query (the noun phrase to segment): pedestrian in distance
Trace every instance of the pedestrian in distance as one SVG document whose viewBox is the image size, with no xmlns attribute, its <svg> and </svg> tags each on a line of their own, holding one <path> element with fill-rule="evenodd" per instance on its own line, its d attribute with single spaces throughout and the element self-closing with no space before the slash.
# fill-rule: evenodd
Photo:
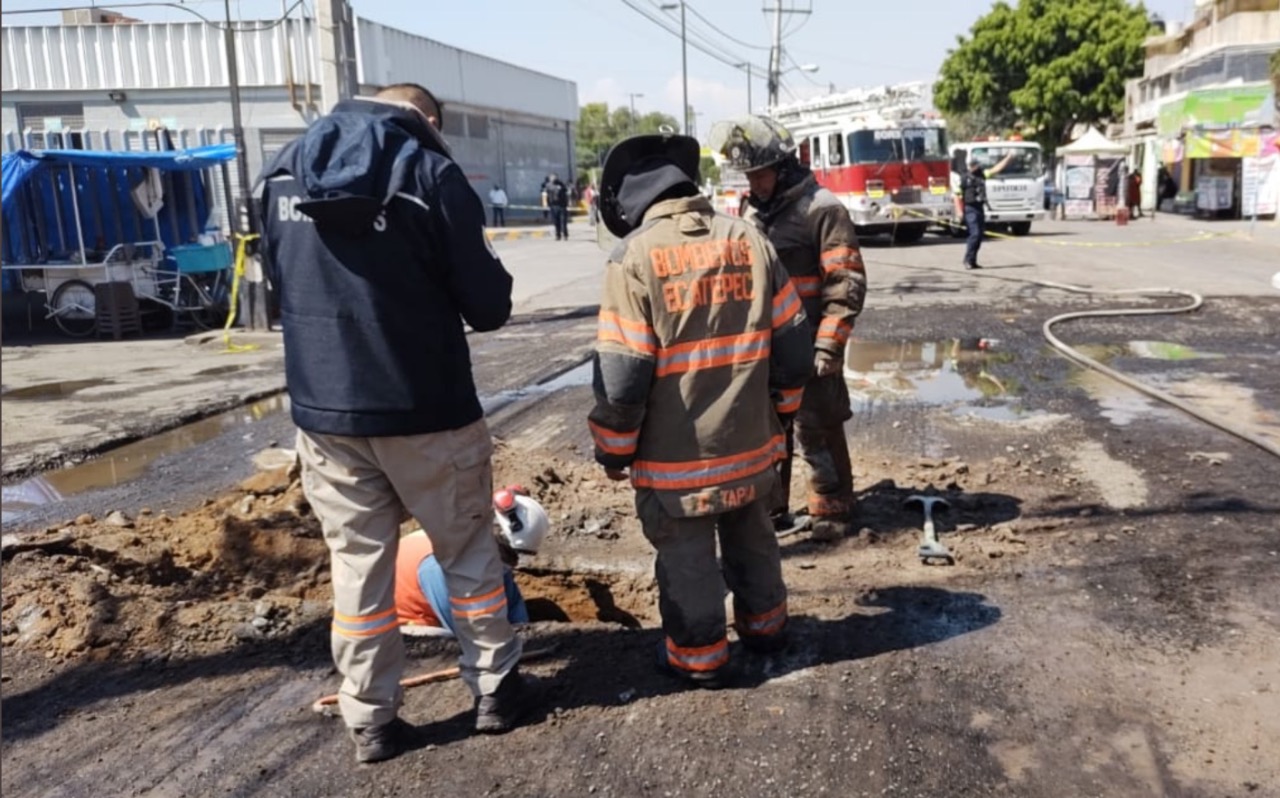
<svg viewBox="0 0 1280 798">
<path fill-rule="evenodd" d="M 998 163 L 990 169 L 984 169 L 977 157 L 971 152 L 967 162 L 968 172 L 961 177 L 960 191 L 954 198 L 956 215 L 964 220 L 967 233 L 967 241 L 963 264 L 969 270 L 982 268 L 977 260 L 985 230 L 985 215 L 989 204 L 986 186 L 986 179 L 1002 172 L 1013 161 L 1014 153 L 1007 155 Z"/>
<path fill-rule="evenodd" d="M 854 503 L 852 469 L 844 423 L 852 416 L 850 397 L 843 375 L 845 348 L 865 299 L 866 277 L 856 232 L 847 210 L 832 193 L 819 185 L 811 171 L 797 160 L 794 137 L 781 125 L 766 116 L 745 116 L 716 123 L 709 134 L 709 147 L 747 177 L 750 190 L 745 207 L 745 218 L 763 230 L 777 251 L 815 327 L 813 371 L 788 440 L 788 455 L 781 467 L 780 489 L 772 509 L 777 533 L 788 534 L 809 525 L 813 540 L 838 541 L 850 533 Z M 789 507 L 793 441 L 797 445 L 809 472 L 808 521 L 796 518 Z"/>
<path fill-rule="evenodd" d="M 509 202 L 508 197 L 504 189 L 499 185 L 494 185 L 489 194 L 489 198 L 493 216 L 493 227 L 500 227 L 505 226 L 505 211 Z"/>
<path fill-rule="evenodd" d="M 475 700 L 475 729 L 497 733 L 514 727 L 536 703 L 536 691 L 518 670 L 522 646 L 508 618 L 502 559 L 492 531 L 491 440 L 473 382 L 465 324 L 480 332 L 500 328 L 510 317 L 512 280 L 484 237 L 484 208 L 437 130 L 442 108 L 426 88 L 397 83 L 374 96 L 342 101 L 278 154 L 263 172 L 263 222 L 266 262 L 281 296 L 286 373 L 305 493 L 322 526 L 332 560 L 334 616 L 331 631 L 332 654 L 342 679 L 338 703 L 361 763 L 385 760 L 403 751 L 408 726 L 398 718 L 405 655 L 394 597 L 400 518 L 405 507 L 426 530 L 444 577 L 461 652 L 459 669 Z"/>
<path fill-rule="evenodd" d="M 1142 178 L 1140 172 L 1134 170 L 1129 172 L 1126 182 L 1126 205 L 1131 218 L 1142 218 L 1141 205 L 1141 194 Z"/>
<path fill-rule="evenodd" d="M 787 606 L 778 544 L 769 517 L 769 498 L 778 485 L 774 464 L 785 456 L 784 421 L 796 412 L 813 361 L 811 337 L 803 306 L 773 248 L 759 231 L 741 219 L 717 214 L 697 189 L 700 147 L 692 137 L 660 134 L 629 137 L 612 148 L 604 159 L 600 199 L 601 219 L 611 233 L 623 239 L 609 257 L 599 317 L 594 377 L 595 406 L 588 416 L 597 459 L 612 481 L 630 478 L 644 534 L 656 550 L 656 574 L 664 636 L 657 650 L 657 666 L 664 672 L 701 687 L 718 689 L 733 682 L 724 601 L 726 585 L 733 595 L 734 624 L 746 649 L 766 653 L 780 650 L 786 642 Z"/>
<path fill-rule="evenodd" d="M 568 240 L 568 229 L 567 224 L 569 200 L 569 191 L 567 185 L 554 173 L 549 176 L 544 189 L 545 202 L 550 212 L 557 240 Z"/>
</svg>

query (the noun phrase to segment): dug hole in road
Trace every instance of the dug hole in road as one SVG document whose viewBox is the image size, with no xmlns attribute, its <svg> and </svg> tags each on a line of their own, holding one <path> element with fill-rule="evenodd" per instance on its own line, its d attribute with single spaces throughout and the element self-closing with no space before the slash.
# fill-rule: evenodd
<svg viewBox="0 0 1280 798">
<path fill-rule="evenodd" d="M 548 684 L 548 703 L 524 726 L 498 739 L 473 735 L 470 696 L 457 680 L 409 689 L 402 716 L 417 727 L 412 751 L 378 766 L 355 767 L 341 721 L 312 713 L 311 703 L 338 687 L 328 651 L 330 581 L 326 548 L 287 457 L 249 459 L 272 439 L 288 445 L 288 418 L 275 414 L 247 442 L 239 428 L 166 468 L 163 482 L 183 487 L 176 502 L 155 478 L 75 518 L 44 519 L 7 537 L 3 557 L 3 791 L 6 796 L 320 796 L 381 795 L 532 796 L 1185 796 L 1280 796 L 1280 500 L 1280 461 L 1256 447 L 1067 362 L 1045 344 L 1040 325 L 1058 312 L 1123 304 L 1176 305 L 1176 299 L 1117 300 L 1070 294 L 1007 278 L 1061 279 L 1070 268 L 1104 274 L 1118 286 L 1161 282 L 1126 270 L 1204 256 L 1172 247 L 1135 258 L 1130 250 L 1049 253 L 1027 240 L 990 246 L 991 276 L 960 273 L 955 245 L 928 240 L 923 247 L 866 249 L 872 292 L 845 364 L 857 411 L 848 425 L 859 497 L 856 536 L 825 546 L 799 535 L 782 540 L 793 643 L 784 654 L 758 658 L 732 645 L 746 678 L 735 690 L 690 692 L 653 671 L 651 653 L 659 635 L 651 550 L 638 530 L 629 486 L 609 482 L 592 462 L 584 419 L 592 395 L 581 368 L 595 334 L 591 314 L 558 314 L 473 339 L 477 376 L 497 439 L 495 481 L 524 483 L 549 510 L 555 528 L 543 551 L 516 574 L 536 621 L 524 631 L 528 648 L 556 647 L 526 669 Z M 1277 299 L 1260 290 L 1256 295 L 1214 296 L 1194 315 L 1070 322 L 1056 332 L 1092 357 L 1243 426 L 1262 440 L 1280 441 Z M 949 500 L 936 519 L 954 565 L 926 565 L 918 559 L 921 513 L 903 502 L 921 492 Z M 450 641 L 412 638 L 407 675 L 449 667 L 457 655 Z M 240 484 L 210 496 L 191 492 L 197 475 L 225 467 Z M 512 242 L 517 261 L 540 242 Z"/>
</svg>

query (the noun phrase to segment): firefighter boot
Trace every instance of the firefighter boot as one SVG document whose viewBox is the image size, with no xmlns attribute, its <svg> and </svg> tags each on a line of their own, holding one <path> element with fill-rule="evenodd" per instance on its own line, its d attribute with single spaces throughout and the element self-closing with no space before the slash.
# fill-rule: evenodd
<svg viewBox="0 0 1280 798">
<path fill-rule="evenodd" d="M 810 539 L 819 542 L 836 542 L 844 539 L 852 530 L 852 526 L 845 516 L 818 516 L 813 519 L 811 530 Z"/>
</svg>

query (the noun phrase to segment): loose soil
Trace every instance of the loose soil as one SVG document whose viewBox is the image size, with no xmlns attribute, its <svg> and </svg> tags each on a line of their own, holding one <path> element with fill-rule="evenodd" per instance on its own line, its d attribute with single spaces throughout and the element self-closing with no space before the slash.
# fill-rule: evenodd
<svg viewBox="0 0 1280 798">
<path fill-rule="evenodd" d="M 853 537 L 829 546 L 797 536 L 781 541 L 791 616 L 791 646 L 784 654 L 758 658 L 732 644 L 741 687 L 714 693 L 690 691 L 652 671 L 651 654 L 660 637 L 650 551 L 635 521 L 630 490 L 591 465 L 583 425 L 589 390 L 571 387 L 497 423 L 496 484 L 521 483 L 546 505 L 554 524 L 543 554 L 522 564 L 517 575 L 536 619 L 524 632 L 530 647 L 555 646 L 553 655 L 525 667 L 546 686 L 547 703 L 526 726 L 496 740 L 470 734 L 470 696 L 457 681 L 408 691 L 403 716 L 417 727 L 409 754 L 374 768 L 350 768 L 351 747 L 336 722 L 313 716 L 309 704 L 338 685 L 327 656 L 328 557 L 290 469 L 270 470 L 186 513 L 72 520 L 4 545 L 4 791 L 6 795 L 448 795 L 987 796 L 1278 796 L 1280 722 L 1280 507 L 1273 495 L 1280 468 L 1261 451 L 1177 416 L 1140 410 L 1119 423 L 1082 387 L 1070 387 L 1068 366 L 1042 350 L 1034 330 L 1049 308 L 984 308 L 945 322 L 995 330 L 1013 360 L 992 367 L 1004 385 L 1019 384 L 1022 412 L 997 419 L 909 402 L 875 407 L 850 422 L 859 503 Z M 1170 382 L 1249 386 L 1259 425 L 1277 410 L 1280 374 L 1259 364 L 1257 307 L 1227 304 L 1185 343 L 1233 356 L 1165 367 Z M 951 506 L 937 515 L 943 542 L 958 555 L 954 566 L 924 565 L 916 555 L 921 515 L 903 502 L 919 492 L 944 496 Z M 938 319 L 915 311 L 874 314 L 875 327 L 915 340 L 939 340 Z M 412 640 L 410 672 L 447 668 L 457 651 L 451 641 Z M 1157 321 L 1136 331 L 1111 323 L 1089 335 L 1099 342 L 1178 339 L 1177 328 Z M 1120 362 L 1126 370 L 1158 372 L 1153 364 Z"/>
</svg>

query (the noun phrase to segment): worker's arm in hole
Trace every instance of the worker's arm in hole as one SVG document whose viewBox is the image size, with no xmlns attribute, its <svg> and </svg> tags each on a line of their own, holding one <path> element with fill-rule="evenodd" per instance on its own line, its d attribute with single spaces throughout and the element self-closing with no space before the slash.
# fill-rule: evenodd
<svg viewBox="0 0 1280 798">
<path fill-rule="evenodd" d="M 512 308 L 511 293 L 513 279 L 503 266 L 485 235 L 485 218 L 483 205 L 456 164 L 450 163 L 437 173 L 435 196 L 436 206 L 433 210 L 435 241 L 439 248 L 440 266 L 446 275 L 450 292 L 465 322 L 478 332 L 496 330 L 508 321 Z"/>
</svg>

